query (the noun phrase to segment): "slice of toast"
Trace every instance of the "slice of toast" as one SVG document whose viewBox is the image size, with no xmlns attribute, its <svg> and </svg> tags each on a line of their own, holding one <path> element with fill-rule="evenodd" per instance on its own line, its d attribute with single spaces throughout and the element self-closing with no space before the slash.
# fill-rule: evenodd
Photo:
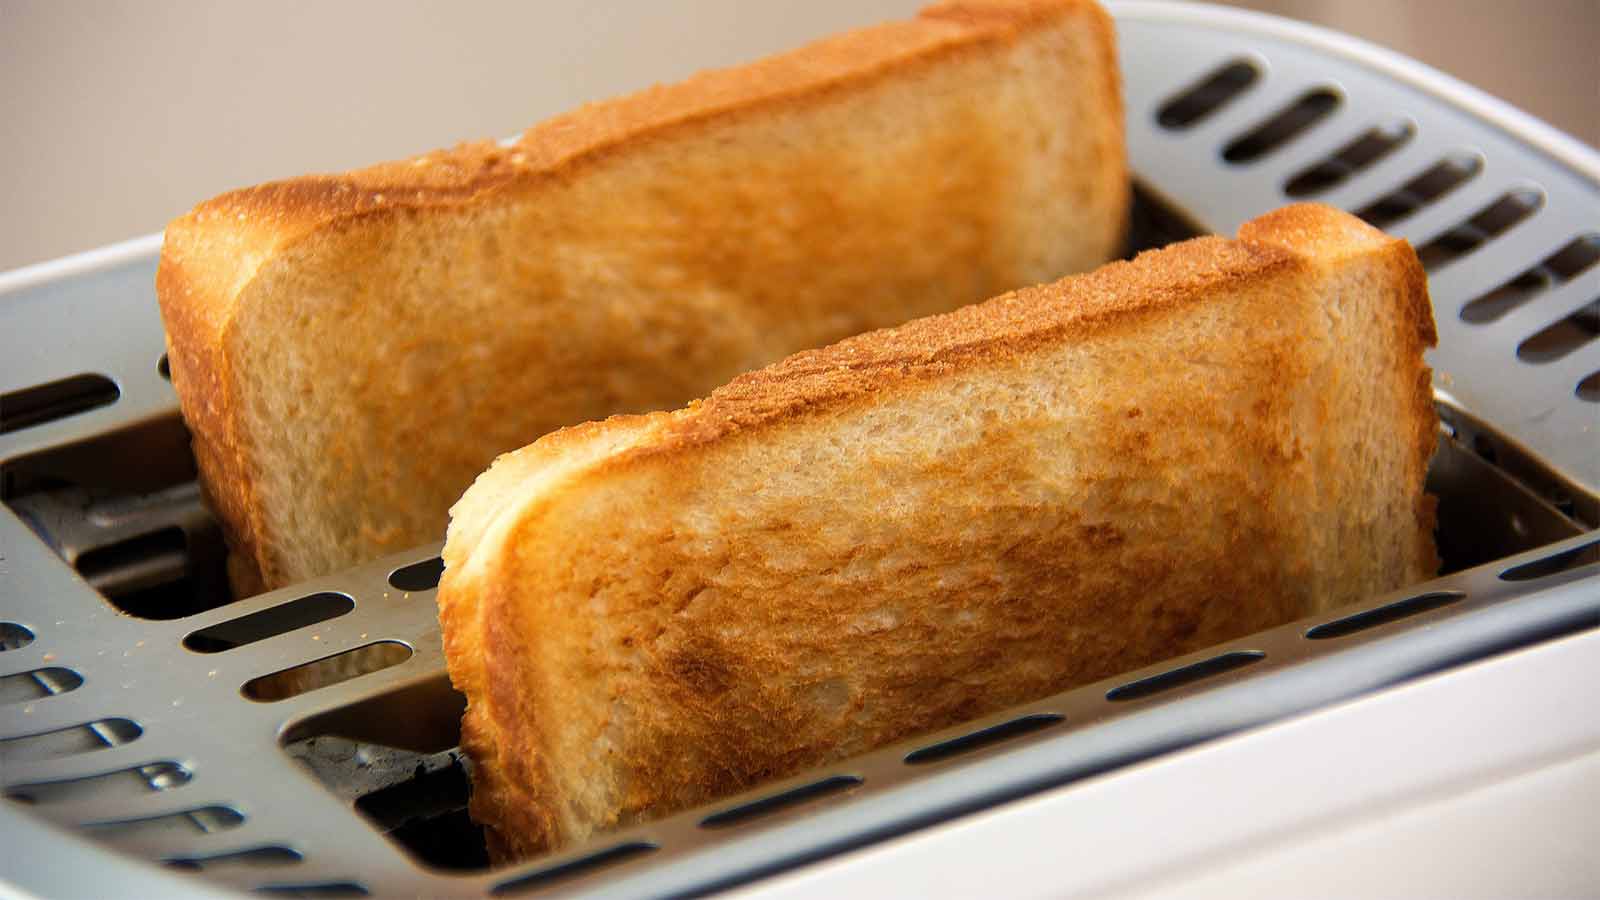
<svg viewBox="0 0 1600 900">
<path fill-rule="evenodd" d="M 209 201 L 168 226 L 157 280 L 173 375 L 208 497 L 224 523 L 239 588 L 276 587 L 439 538 L 449 506 L 495 456 L 561 426 L 621 412 L 671 408 L 785 354 L 1096 266 L 1119 250 L 1129 200 L 1112 24 L 1093 0 L 979 0 L 931 7 L 915 19 L 847 33 L 773 58 L 580 109 L 534 127 L 512 146 L 481 143 L 341 175 L 300 178 L 234 192 Z"/>
<path fill-rule="evenodd" d="M 519 858 L 881 745 L 1428 578 L 1437 566 L 1424 481 L 1438 426 L 1422 351 L 1436 340 L 1423 272 L 1411 247 L 1329 207 L 1299 204 L 1246 223 L 1237 240 L 1203 237 L 1077 276 L 784 359 L 676 412 L 609 419 L 557 432 L 494 463 L 453 509 L 438 600 L 450 673 L 468 699 L 462 743 L 475 762 L 472 808 L 500 858 Z"/>
</svg>

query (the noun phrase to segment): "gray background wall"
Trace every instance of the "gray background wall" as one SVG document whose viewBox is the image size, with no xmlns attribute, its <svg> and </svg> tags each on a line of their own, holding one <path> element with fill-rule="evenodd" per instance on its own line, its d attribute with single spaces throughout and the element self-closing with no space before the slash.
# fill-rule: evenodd
<svg viewBox="0 0 1600 900">
<path fill-rule="evenodd" d="M 919 0 L 812 0 L 806 3 L 754 3 L 725 0 L 596 3 L 572 0 L 514 4 L 481 0 L 234 3 L 214 0 L 0 0 L 0 271 L 154 231 L 198 201 L 232 187 L 312 171 L 338 170 L 479 137 L 510 135 L 538 119 L 582 102 L 776 51 L 834 30 L 910 13 Z M 1327 24 L 1406 52 L 1511 101 L 1592 144 L 1600 144 L 1600 61 L 1600 4 L 1592 0 L 1412 0 L 1243 0 L 1242 5 Z"/>
</svg>

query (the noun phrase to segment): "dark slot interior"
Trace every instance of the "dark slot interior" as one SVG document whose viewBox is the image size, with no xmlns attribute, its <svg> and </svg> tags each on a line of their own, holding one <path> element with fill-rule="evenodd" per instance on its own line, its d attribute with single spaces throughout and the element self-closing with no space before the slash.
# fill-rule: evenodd
<svg viewBox="0 0 1600 900">
<path fill-rule="evenodd" d="M 321 882 L 306 884 L 269 884 L 255 888 L 255 893 L 276 897 L 303 898 L 345 898 L 370 896 L 370 892 L 361 884 L 354 882 Z"/>
<path fill-rule="evenodd" d="M 74 779 L 18 785 L 8 788 L 6 794 L 8 798 L 36 804 L 76 801 L 86 797 L 137 796 L 156 791 L 173 790 L 189 783 L 192 777 L 188 770 L 176 762 L 163 761 Z"/>
<path fill-rule="evenodd" d="M 396 641 L 379 641 L 321 659 L 255 678 L 245 683 L 241 690 L 244 696 L 257 702 L 273 702 L 334 685 L 397 665 L 410 658 L 413 652 L 409 646 Z"/>
<path fill-rule="evenodd" d="M 1550 576 L 1568 570 L 1600 561 L 1600 540 L 1551 555 L 1535 561 L 1521 564 L 1506 570 L 1500 576 L 1503 580 L 1514 581 L 1527 581 Z"/>
<path fill-rule="evenodd" d="M 1341 99 L 1338 93 L 1328 88 L 1319 88 L 1308 92 L 1249 132 L 1235 139 L 1224 148 L 1223 159 L 1229 163 L 1238 164 L 1253 162 L 1270 154 L 1291 140 L 1309 130 L 1332 113 L 1340 105 Z"/>
<path fill-rule="evenodd" d="M 1455 592 L 1438 592 L 1418 595 L 1380 607 L 1312 627 L 1306 633 L 1306 637 L 1313 640 L 1331 639 L 1349 635 L 1445 606 L 1462 599 L 1465 595 Z"/>
<path fill-rule="evenodd" d="M 391 586 L 402 591 L 417 592 L 435 589 L 443 573 L 444 565 L 441 556 L 400 567 L 389 574 L 388 580 Z"/>
<path fill-rule="evenodd" d="M 1596 371 L 1583 378 L 1576 387 L 1574 393 L 1581 400 L 1593 403 L 1600 403 L 1600 371 Z"/>
<path fill-rule="evenodd" d="M 12 622 L 0 622 L 0 652 L 19 649 L 28 645 L 35 639 L 33 633 L 25 627 Z"/>
<path fill-rule="evenodd" d="M 26 702 L 73 691 L 84 683 L 82 676 L 72 670 L 61 667 L 49 667 L 0 677 L 0 704 Z"/>
<path fill-rule="evenodd" d="M 120 390 L 114 382 L 102 375 L 87 373 L 0 395 L 0 434 L 9 433 L 53 421 L 113 403 L 120 397 Z"/>
<path fill-rule="evenodd" d="M 26 761 L 38 761 L 62 758 L 130 743 L 140 736 L 144 730 L 136 722 L 123 718 L 109 718 L 40 733 L 0 739 L 0 765 Z"/>
<path fill-rule="evenodd" d="M 643 842 L 631 842 L 618 845 L 497 884 L 489 892 L 496 896 L 508 896 L 545 887 L 555 882 L 595 871 L 601 868 L 613 866 L 652 852 L 658 849 L 656 845 Z"/>
<path fill-rule="evenodd" d="M 1543 205 L 1543 194 L 1534 190 L 1519 190 L 1507 193 L 1460 225 L 1451 229 L 1419 248 L 1417 253 L 1425 268 L 1430 272 L 1447 263 L 1473 252 L 1484 243 L 1502 234 L 1537 211 Z"/>
<path fill-rule="evenodd" d="M 465 807 L 469 791 L 469 778 L 460 758 L 452 753 L 451 765 L 429 771 L 363 796 L 356 801 L 357 809 L 389 837 L 421 861 L 436 868 L 451 870 L 484 870 L 490 865 L 481 827 L 472 821 Z"/>
<path fill-rule="evenodd" d="M 202 653 L 222 652 L 342 616 L 354 609 L 354 601 L 346 595 L 332 592 L 319 592 L 235 619 L 192 632 L 183 639 L 183 645 L 190 650 Z"/>
<path fill-rule="evenodd" d="M 903 760 L 908 764 L 916 765 L 934 763 L 992 746 L 1020 736 L 1042 730 L 1063 721 L 1063 717 L 1057 714 L 1031 714 L 909 752 Z"/>
<path fill-rule="evenodd" d="M 839 775 L 831 777 L 750 802 L 706 817 L 701 823 L 701 827 L 712 828 L 727 827 L 778 812 L 812 800 L 845 792 L 862 784 L 860 777 Z"/>
<path fill-rule="evenodd" d="M 1359 211 L 1355 214 L 1375 227 L 1385 228 L 1408 216 L 1419 209 L 1434 202 L 1478 174 L 1482 170 L 1483 159 L 1475 154 L 1455 154 L 1440 161 L 1392 192 Z"/>
<path fill-rule="evenodd" d="M 1415 128 L 1408 120 L 1369 129 L 1326 159 L 1303 170 L 1288 181 L 1284 189 L 1288 196 L 1299 198 L 1325 192 L 1343 183 L 1355 174 L 1369 167 L 1407 142 L 1415 134 Z"/>
<path fill-rule="evenodd" d="M 1517 347 L 1517 356 L 1525 362 L 1540 364 L 1551 362 L 1562 358 L 1600 336 L 1600 298 L 1528 337 Z"/>
<path fill-rule="evenodd" d="M 1157 110 L 1157 121 L 1162 127 L 1174 130 L 1190 127 L 1218 110 L 1253 86 L 1260 79 L 1260 71 L 1257 65 L 1248 60 L 1241 59 L 1228 62 L 1190 87 L 1168 100 Z"/>
<path fill-rule="evenodd" d="M 1459 313 L 1463 321 L 1476 324 L 1493 322 L 1545 290 L 1568 281 L 1600 260 L 1600 234 L 1590 233 L 1576 238 L 1534 266 L 1492 291 L 1465 304 Z"/>
<path fill-rule="evenodd" d="M 136 819 L 86 824 L 82 827 L 102 837 L 139 837 L 157 834 L 212 834 L 236 828 L 244 823 L 245 815 L 227 806 L 213 805 L 189 810 Z"/>
<path fill-rule="evenodd" d="M 298 863 L 303 859 L 302 854 L 291 848 L 273 845 L 234 852 L 200 857 L 180 857 L 164 860 L 166 865 L 176 868 L 196 871 L 224 867 L 273 867 Z"/>
<path fill-rule="evenodd" d="M 1107 699 L 1116 702 L 1132 701 L 1168 691 L 1251 665 L 1263 659 L 1265 654 L 1254 651 L 1233 651 L 1117 687 L 1107 693 Z"/>
</svg>

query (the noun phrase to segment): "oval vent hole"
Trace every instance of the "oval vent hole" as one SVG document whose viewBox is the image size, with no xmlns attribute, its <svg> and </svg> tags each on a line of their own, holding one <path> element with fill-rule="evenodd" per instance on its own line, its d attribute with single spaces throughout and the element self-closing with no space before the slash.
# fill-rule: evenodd
<svg viewBox="0 0 1600 900">
<path fill-rule="evenodd" d="M 366 887 L 356 882 L 319 882 L 302 884 L 267 884 L 255 888 L 254 893 L 278 897 L 305 898 L 341 898 L 364 897 L 371 895 Z"/>
<path fill-rule="evenodd" d="M 770 814 L 819 798 L 844 792 L 863 784 L 862 778 L 854 776 L 835 776 L 754 801 L 708 816 L 700 823 L 702 827 L 711 828 L 727 827 Z"/>
<path fill-rule="evenodd" d="M 201 857 L 178 857 L 165 860 L 167 865 L 177 868 L 196 871 L 224 867 L 263 868 L 294 864 L 302 861 L 303 855 L 294 849 L 278 845 L 273 845 Z"/>
<path fill-rule="evenodd" d="M 512 895 L 545 887 L 558 881 L 584 874 L 606 867 L 617 865 L 657 850 L 657 845 L 642 841 L 621 844 L 590 854 L 541 869 L 526 875 L 499 883 L 492 888 L 490 894 L 497 896 Z"/>
<path fill-rule="evenodd" d="M 1288 181 L 1284 192 L 1290 197 L 1304 197 L 1331 190 L 1372 165 L 1408 141 L 1415 134 L 1415 128 L 1410 121 L 1399 121 L 1370 129 L 1326 159 L 1303 170 Z"/>
<path fill-rule="evenodd" d="M 157 363 L 157 370 L 160 376 L 164 379 L 170 381 L 172 376 L 170 366 L 169 357 L 167 353 L 163 353 L 160 357 Z"/>
<path fill-rule="evenodd" d="M 908 754 L 904 759 L 906 763 L 915 765 L 936 762 L 967 753 L 1050 727 L 1062 721 L 1062 715 L 1052 714 L 1032 714 L 916 750 Z"/>
<path fill-rule="evenodd" d="M 0 622 L 0 652 L 19 649 L 33 642 L 34 636 L 30 630 L 23 626 L 9 622 Z"/>
<path fill-rule="evenodd" d="M 1400 187 L 1357 212 L 1357 216 L 1375 227 L 1386 228 L 1437 200 L 1474 177 L 1481 171 L 1483 164 L 1482 158 L 1476 154 L 1460 153 L 1446 157 Z"/>
<path fill-rule="evenodd" d="M 1218 110 L 1245 92 L 1260 79 L 1260 70 L 1253 62 L 1241 59 L 1227 63 L 1169 100 L 1160 107 L 1157 114 L 1157 123 L 1166 129 L 1175 130 L 1190 127 Z"/>
<path fill-rule="evenodd" d="M 1550 325 L 1521 342 L 1517 349 L 1517 357 L 1528 363 L 1540 364 L 1559 360 L 1594 340 L 1600 333 L 1600 298 L 1564 318 Z"/>
<path fill-rule="evenodd" d="M 96 374 L 82 374 L 56 381 L 0 395 L 0 435 L 42 424 L 113 403 L 120 397 L 120 390 L 114 382 L 105 376 Z"/>
<path fill-rule="evenodd" d="M 1494 322 L 1548 288 L 1565 283 L 1595 264 L 1600 258 L 1600 234 L 1588 233 L 1574 239 L 1538 264 L 1487 294 L 1473 300 L 1462 307 L 1460 315 L 1464 321 L 1475 324 Z"/>
<path fill-rule="evenodd" d="M 1140 699 L 1251 665 L 1264 658 L 1265 654 L 1258 651 L 1233 651 L 1120 686 L 1109 691 L 1106 696 L 1109 701 L 1122 702 Z"/>
<path fill-rule="evenodd" d="M 0 677 L 0 704 L 26 702 L 69 692 L 83 685 L 83 677 L 72 670 L 61 667 L 48 667 L 7 676 Z"/>
<path fill-rule="evenodd" d="M 241 689 L 246 698 L 260 702 L 271 702 L 287 699 L 311 691 L 327 687 L 398 665 L 410 658 L 413 652 L 409 646 L 396 641 L 381 641 L 250 680 Z"/>
<path fill-rule="evenodd" d="M 1318 640 L 1342 637 L 1449 605 L 1462 599 L 1465 595 L 1458 592 L 1433 592 L 1412 597 L 1315 626 L 1307 630 L 1305 637 L 1314 640 Z"/>
<path fill-rule="evenodd" d="M 118 746 L 132 742 L 142 734 L 142 727 L 127 718 L 107 718 L 32 735 L 0 739 L 0 765 L 28 761 L 51 760 Z"/>
<path fill-rule="evenodd" d="M 1508 192 L 1463 223 L 1445 232 L 1418 249 L 1417 254 L 1425 269 L 1430 272 L 1443 265 L 1473 252 L 1488 241 L 1500 235 L 1532 215 L 1543 205 L 1544 197 L 1541 191 L 1524 189 Z"/>
<path fill-rule="evenodd" d="M 211 834 L 226 831 L 239 826 L 246 820 L 243 814 L 227 806 L 207 806 L 194 809 L 148 817 L 86 824 L 83 828 L 98 837 L 111 839 L 163 837 L 180 839 L 197 834 Z"/>
<path fill-rule="evenodd" d="M 1600 560 L 1600 541 L 1596 541 L 1549 556 L 1542 559 L 1512 567 L 1501 573 L 1500 578 L 1509 581 L 1527 581 L 1545 577 Z"/>
<path fill-rule="evenodd" d="M 1595 371 L 1580 381 L 1575 390 L 1575 395 L 1581 400 L 1592 403 L 1600 403 L 1600 371 Z"/>
<path fill-rule="evenodd" d="M 330 592 L 320 592 L 193 632 L 183 638 L 183 646 L 192 651 L 202 653 L 222 652 L 342 616 L 354 609 L 354 601 L 347 595 Z"/>
<path fill-rule="evenodd" d="M 437 556 L 433 558 L 398 568 L 391 572 L 388 579 L 391 586 L 401 591 L 418 592 L 436 588 L 443 573 L 444 565 L 442 558 Z"/>
<path fill-rule="evenodd" d="M 1223 151 L 1223 157 L 1227 162 L 1237 164 L 1252 162 L 1269 154 L 1322 121 L 1338 107 L 1341 101 L 1339 94 L 1329 88 L 1318 88 L 1307 93 L 1249 132 L 1229 143 Z"/>
<path fill-rule="evenodd" d="M 174 761 L 163 761 L 74 779 L 18 785 L 7 789 L 6 797 L 24 802 L 38 804 L 69 802 L 91 797 L 101 801 L 142 796 L 149 793 L 172 790 L 189 783 L 192 777 L 187 769 Z"/>
</svg>

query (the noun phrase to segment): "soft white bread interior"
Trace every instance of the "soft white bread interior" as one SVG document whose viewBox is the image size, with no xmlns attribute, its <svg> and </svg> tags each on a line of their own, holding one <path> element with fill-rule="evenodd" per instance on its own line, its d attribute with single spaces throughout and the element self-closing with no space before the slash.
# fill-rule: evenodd
<svg viewBox="0 0 1600 900">
<path fill-rule="evenodd" d="M 557 432 L 498 460 L 454 507 L 438 601 L 450 674 L 468 700 L 462 743 L 476 764 L 472 809 L 500 858 L 523 857 L 903 738 L 1430 577 L 1436 565 L 1424 479 L 1438 427 L 1423 352 L 1435 339 L 1424 274 L 1411 247 L 1329 207 L 1299 204 L 1246 223 L 1237 240 L 1203 237 L 1057 282 L 786 358 L 676 412 L 612 419 Z"/>
<path fill-rule="evenodd" d="M 214 198 L 168 226 L 158 276 L 171 368 L 208 498 L 224 522 L 239 588 L 276 587 L 439 538 L 450 505 L 493 457 L 558 427 L 621 412 L 671 408 L 784 354 L 1096 266 L 1119 250 L 1129 201 L 1111 20 L 1090 0 L 977 0 L 934 6 L 916 18 L 843 34 L 786 54 L 581 109 L 533 127 L 514 145 L 476 144 L 354 172 L 267 184 Z"/>
</svg>

